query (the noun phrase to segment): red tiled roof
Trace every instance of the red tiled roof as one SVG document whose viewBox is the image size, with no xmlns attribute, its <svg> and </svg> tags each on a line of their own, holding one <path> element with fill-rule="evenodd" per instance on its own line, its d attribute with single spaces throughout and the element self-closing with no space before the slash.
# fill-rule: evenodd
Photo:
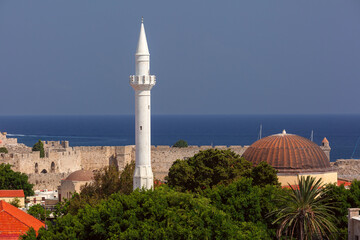
<svg viewBox="0 0 360 240">
<path fill-rule="evenodd" d="M 343 179 L 338 179 L 337 184 L 339 186 L 344 185 L 346 187 L 351 185 L 351 182 Z"/>
<path fill-rule="evenodd" d="M 24 192 L 23 190 L 0 190 L 0 197 L 25 197 Z"/>
<path fill-rule="evenodd" d="M 313 142 L 305 138 L 291 134 L 286 134 L 285 132 L 281 134 L 272 135 L 261 139 L 252 144 L 244 153 L 242 157 L 256 165 L 262 161 L 266 162 L 276 169 L 277 169 L 279 173 L 294 173 L 317 172 L 326 172 L 331 170 L 331 166 L 327 157 L 320 147 Z"/>
<path fill-rule="evenodd" d="M 2 199 L 0 202 L 0 239 L 14 239 L 10 237 L 17 236 L 24 234 L 28 231 L 30 227 L 33 227 L 37 232 L 41 227 L 45 227 L 45 224 L 32 216 L 4 201 Z"/>
<path fill-rule="evenodd" d="M 329 142 L 325 136 L 324 139 L 323 138 L 322 143 L 329 143 Z"/>
<path fill-rule="evenodd" d="M 18 240 L 19 238 L 19 234 L 0 234 L 0 240 Z"/>
<path fill-rule="evenodd" d="M 350 186 L 351 184 L 351 182 L 343 179 L 338 179 L 337 182 L 337 186 L 345 185 L 343 186 L 347 187 L 345 186 Z M 292 187 L 294 189 L 298 189 L 299 187 L 299 185 L 291 185 L 291 187 L 288 185 L 284 185 L 286 186 L 282 186 L 282 188 L 286 188 L 290 189 Z"/>
</svg>

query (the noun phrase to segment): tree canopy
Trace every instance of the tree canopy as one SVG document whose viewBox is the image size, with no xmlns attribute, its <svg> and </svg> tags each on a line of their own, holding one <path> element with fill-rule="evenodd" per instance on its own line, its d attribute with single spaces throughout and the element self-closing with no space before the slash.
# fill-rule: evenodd
<svg viewBox="0 0 360 240">
<path fill-rule="evenodd" d="M 154 190 L 144 191 L 135 191 L 129 195 L 118 193 L 113 194 L 106 200 L 102 201 L 94 207 L 86 204 L 83 209 L 75 215 L 67 214 L 62 217 L 57 219 L 55 224 L 48 223 L 48 229 L 43 228 L 39 230 L 38 239 L 156 239 L 265 239 L 269 239 L 269 236 L 264 228 L 260 224 L 256 224 L 249 222 L 240 222 L 234 221 L 230 215 L 218 209 L 212 204 L 210 199 L 190 193 L 185 193 L 177 192 L 165 186 L 162 186 Z M 29 237 L 34 235 L 34 232 L 29 232 Z M 31 239 L 25 237 L 22 239 Z"/>
<path fill-rule="evenodd" d="M 33 149 L 32 147 L 32 151 L 40 151 L 40 158 L 44 158 L 45 157 L 44 146 L 42 141 L 40 140 L 38 140 L 38 142 L 34 144 Z"/>
<path fill-rule="evenodd" d="M 34 195 L 33 186 L 33 184 L 28 183 L 28 177 L 26 174 L 18 172 L 13 171 L 10 164 L 6 164 L 2 163 L 4 164 L 0 164 L 0 189 L 9 190 L 20 190 L 20 189 L 24 190 L 25 197 L 26 196 L 30 196 Z"/>
<path fill-rule="evenodd" d="M 183 148 L 188 147 L 188 143 L 184 140 L 181 139 L 177 141 L 172 147 Z"/>
<path fill-rule="evenodd" d="M 0 153 L 8 153 L 8 151 L 6 147 L 0 147 Z"/>
<path fill-rule="evenodd" d="M 43 206 L 39 205 L 41 204 L 37 204 L 32 206 L 31 206 L 27 212 L 29 214 L 42 221 L 44 221 L 49 217 L 50 213 L 50 211 L 46 211 Z"/>
<path fill-rule="evenodd" d="M 230 150 L 207 149 L 209 150 L 201 151 L 190 158 L 185 160 L 176 160 L 169 170 L 168 176 L 165 178 L 168 182 L 169 186 L 173 187 L 181 191 L 188 191 L 199 192 L 205 189 L 210 188 L 219 184 L 228 184 L 240 177 L 254 177 L 254 184 L 260 184 L 264 186 L 268 184 L 279 184 L 277 179 L 276 170 L 266 163 L 262 163 L 255 167 L 252 166 L 252 163 L 239 156 L 239 155 Z"/>
</svg>

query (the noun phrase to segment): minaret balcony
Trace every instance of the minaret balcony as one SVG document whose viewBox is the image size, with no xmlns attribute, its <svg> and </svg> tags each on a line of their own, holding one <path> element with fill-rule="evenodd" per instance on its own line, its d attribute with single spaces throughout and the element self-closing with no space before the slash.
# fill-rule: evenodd
<svg viewBox="0 0 360 240">
<path fill-rule="evenodd" d="M 143 75 L 139 76 L 135 75 L 131 75 L 130 78 L 130 83 L 132 86 L 141 85 L 150 85 L 152 86 L 156 84 L 156 79 L 155 75 Z"/>
</svg>

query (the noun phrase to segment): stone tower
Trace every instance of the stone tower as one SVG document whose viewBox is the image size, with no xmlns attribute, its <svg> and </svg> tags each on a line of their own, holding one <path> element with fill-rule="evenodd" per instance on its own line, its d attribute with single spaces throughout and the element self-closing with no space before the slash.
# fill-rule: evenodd
<svg viewBox="0 0 360 240">
<path fill-rule="evenodd" d="M 153 189 L 153 174 L 151 166 L 151 122 L 150 124 L 151 116 L 150 96 L 152 87 L 156 84 L 156 79 L 154 75 L 150 75 L 150 56 L 143 22 L 142 18 L 139 38 L 137 48 L 135 55 L 135 75 L 130 76 L 130 84 L 135 91 L 135 131 L 136 153 L 136 157 L 135 170 L 133 180 L 133 186 L 134 190 L 138 188 Z"/>
<path fill-rule="evenodd" d="M 331 148 L 329 142 L 325 136 L 324 139 L 322 141 L 321 148 L 324 152 L 329 160 L 330 162 L 330 154 Z"/>
</svg>

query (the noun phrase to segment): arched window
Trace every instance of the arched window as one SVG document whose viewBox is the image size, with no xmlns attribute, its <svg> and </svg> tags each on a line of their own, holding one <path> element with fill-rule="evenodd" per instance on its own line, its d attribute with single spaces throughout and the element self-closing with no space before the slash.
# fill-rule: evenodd
<svg viewBox="0 0 360 240">
<path fill-rule="evenodd" d="M 35 163 L 35 173 L 38 173 L 38 163 Z"/>
<path fill-rule="evenodd" d="M 44 169 L 40 172 L 43 173 L 47 173 L 47 171 L 48 170 Z"/>
<path fill-rule="evenodd" d="M 55 171 L 55 164 L 53 161 L 51 164 L 51 173 L 54 173 Z"/>
</svg>

